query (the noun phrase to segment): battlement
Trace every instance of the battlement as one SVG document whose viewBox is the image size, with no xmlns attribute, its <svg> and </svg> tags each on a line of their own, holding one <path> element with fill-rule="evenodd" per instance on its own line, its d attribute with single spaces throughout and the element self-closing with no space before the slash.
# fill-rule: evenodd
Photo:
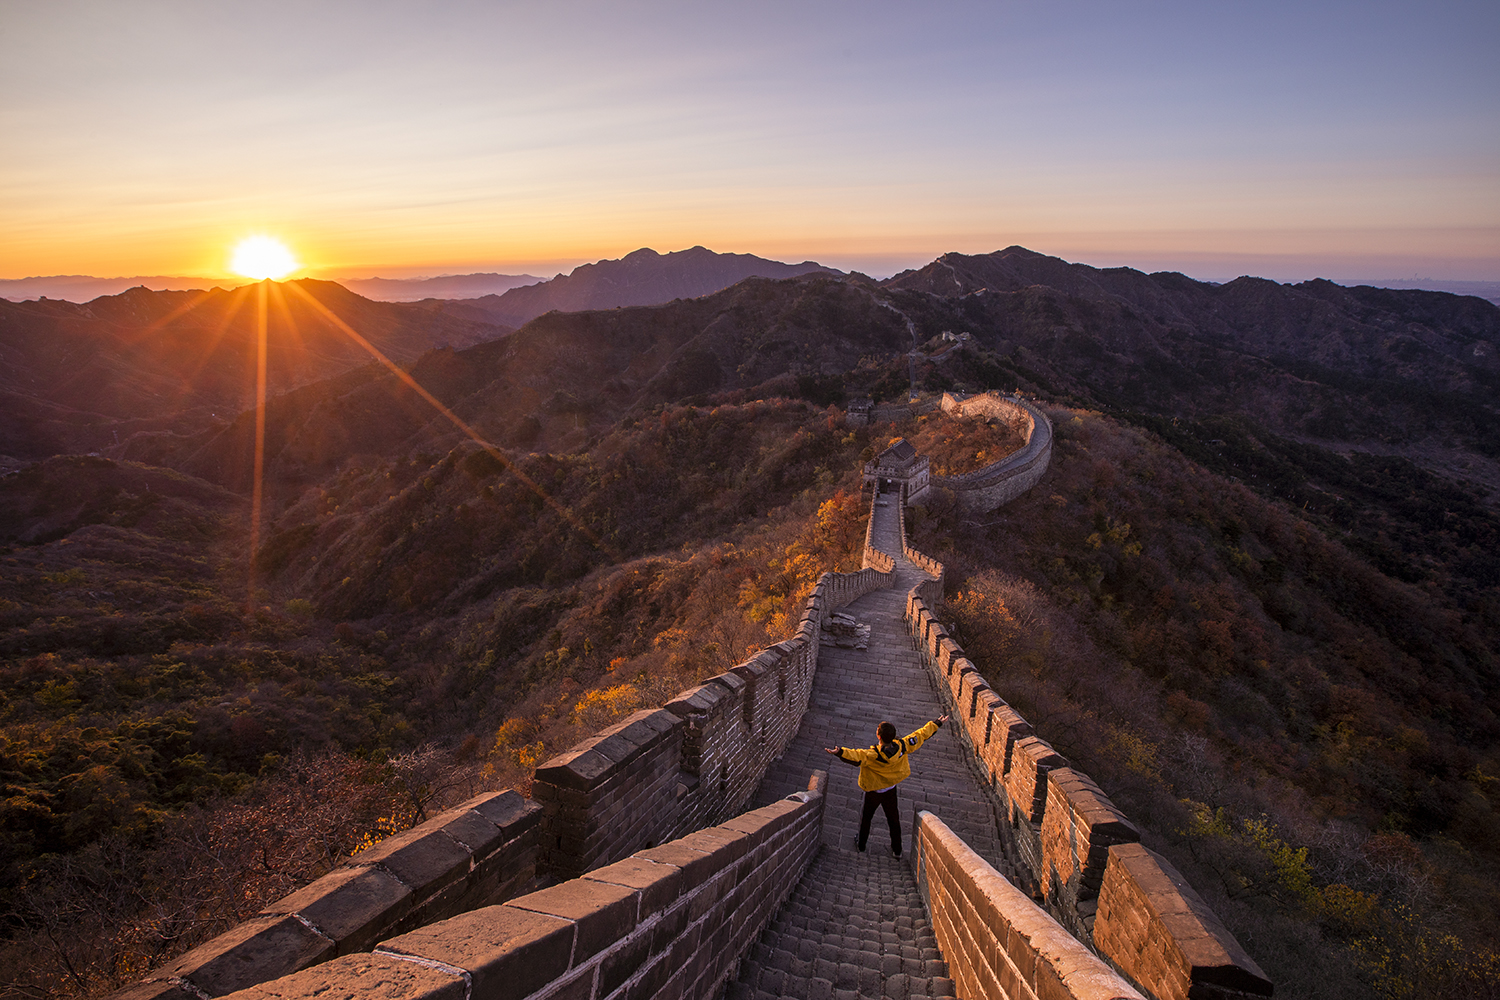
<svg viewBox="0 0 1500 1000">
<path fill-rule="evenodd" d="M 934 616 L 931 586 L 913 588 L 905 601 L 908 632 L 952 716 L 960 738 L 995 805 L 1006 854 L 1019 873 L 1018 881 L 1060 925 L 1148 995 L 1161 1000 L 1271 996 L 1272 983 L 1171 863 L 1139 844 L 1140 832 L 1087 775 L 1073 767 L 994 691 Z M 974 984 L 968 995 L 1113 997 L 1141 995 L 1135 992 L 1119 993 L 1090 973 L 1076 990 L 1057 970 L 1046 972 L 1066 991 L 1042 994 L 1017 987 L 1000 994 L 985 990 L 1020 969 L 1038 970 L 1034 951 L 1072 955 L 1065 941 L 1038 945 L 1033 934 L 1009 930 L 1008 912 L 1019 908 L 1012 890 L 1003 890 L 984 871 L 988 864 L 947 844 L 948 834 L 934 834 L 920 843 L 944 862 L 925 862 L 920 876 L 939 933 L 956 979 Z M 972 911 L 976 907 L 1002 921 L 988 945 Z M 933 817 L 920 817 L 924 839 Z M 1072 958 L 1056 959 L 1072 969 Z"/>
</svg>

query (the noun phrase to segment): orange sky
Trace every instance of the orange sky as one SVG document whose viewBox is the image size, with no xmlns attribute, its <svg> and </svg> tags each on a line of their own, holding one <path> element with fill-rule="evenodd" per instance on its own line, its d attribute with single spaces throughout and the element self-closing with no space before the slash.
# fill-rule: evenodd
<svg viewBox="0 0 1500 1000">
<path fill-rule="evenodd" d="M 906 4 L 492 4 L 112 3 L 8 4 L 0 46 L 0 279 L 49 274 L 224 276 L 233 244 L 253 232 L 282 237 L 315 275 L 356 276 L 496 270 L 544 275 L 648 245 L 664 252 L 693 245 L 889 274 L 947 251 L 986 252 L 1015 243 L 1093 264 L 1179 269 L 1199 277 L 1435 277 L 1500 281 L 1500 7 L 1491 2 L 1406 4 L 958 3 L 929 10 Z"/>
</svg>

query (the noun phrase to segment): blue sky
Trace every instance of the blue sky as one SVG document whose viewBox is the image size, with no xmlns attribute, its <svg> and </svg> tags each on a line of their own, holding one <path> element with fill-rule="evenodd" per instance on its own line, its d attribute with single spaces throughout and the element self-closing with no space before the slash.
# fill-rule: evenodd
<svg viewBox="0 0 1500 1000">
<path fill-rule="evenodd" d="M 0 275 L 221 273 L 236 240 L 258 231 L 284 238 L 314 273 L 390 275 L 472 270 L 552 271 L 648 245 L 664 252 L 693 245 L 889 273 L 948 251 L 985 252 L 1015 243 L 1093 264 L 1179 269 L 1198 277 L 1433 277 L 1500 281 L 1500 3 L 1165 3 L 320 3 L 0 2 L 0 218 Z"/>
</svg>

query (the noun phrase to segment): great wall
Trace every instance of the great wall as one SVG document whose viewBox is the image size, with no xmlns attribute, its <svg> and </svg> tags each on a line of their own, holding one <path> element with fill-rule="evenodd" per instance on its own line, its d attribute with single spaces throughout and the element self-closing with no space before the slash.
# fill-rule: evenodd
<svg viewBox="0 0 1500 1000">
<path fill-rule="evenodd" d="M 640 711 L 538 767 L 530 800 L 511 790 L 486 793 L 352 857 L 344 865 L 115 995 L 113 1000 L 276 1000 L 378 997 L 393 1000 L 671 1000 L 725 996 L 731 1000 L 961 997 L 1024 1000 L 1265 997 L 1273 985 L 1179 872 L 1140 842 L 1139 832 L 1090 778 L 1070 765 L 991 687 L 938 620 L 944 567 L 907 545 L 903 503 L 936 485 L 951 490 L 964 510 L 992 509 L 1034 486 L 1051 460 L 1051 425 L 1026 401 L 989 394 L 965 399 L 944 395 L 941 408 L 958 416 L 1004 420 L 1024 430 L 1028 443 L 1014 455 L 968 476 L 938 481 L 907 454 L 878 456 L 864 471 L 873 486 L 862 571 L 824 574 L 807 600 L 795 635 L 652 710 Z M 867 855 L 852 848 L 860 796 L 852 773 L 821 751 L 825 745 L 864 745 L 879 718 L 910 728 L 945 711 L 953 721 L 921 750 L 901 791 L 909 848 L 901 859 L 880 853 L 884 833 L 878 821 Z M 840 608 L 872 627 L 867 650 L 822 643 L 823 625 Z"/>
</svg>

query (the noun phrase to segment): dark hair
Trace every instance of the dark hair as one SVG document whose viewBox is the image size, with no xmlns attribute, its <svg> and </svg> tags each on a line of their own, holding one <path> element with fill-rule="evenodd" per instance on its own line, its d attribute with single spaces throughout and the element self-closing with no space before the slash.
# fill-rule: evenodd
<svg viewBox="0 0 1500 1000">
<path fill-rule="evenodd" d="M 891 741 L 895 739 L 897 734 L 895 726 L 890 721 L 885 721 L 879 724 L 877 731 L 877 735 L 880 740 L 885 741 Z"/>
</svg>

